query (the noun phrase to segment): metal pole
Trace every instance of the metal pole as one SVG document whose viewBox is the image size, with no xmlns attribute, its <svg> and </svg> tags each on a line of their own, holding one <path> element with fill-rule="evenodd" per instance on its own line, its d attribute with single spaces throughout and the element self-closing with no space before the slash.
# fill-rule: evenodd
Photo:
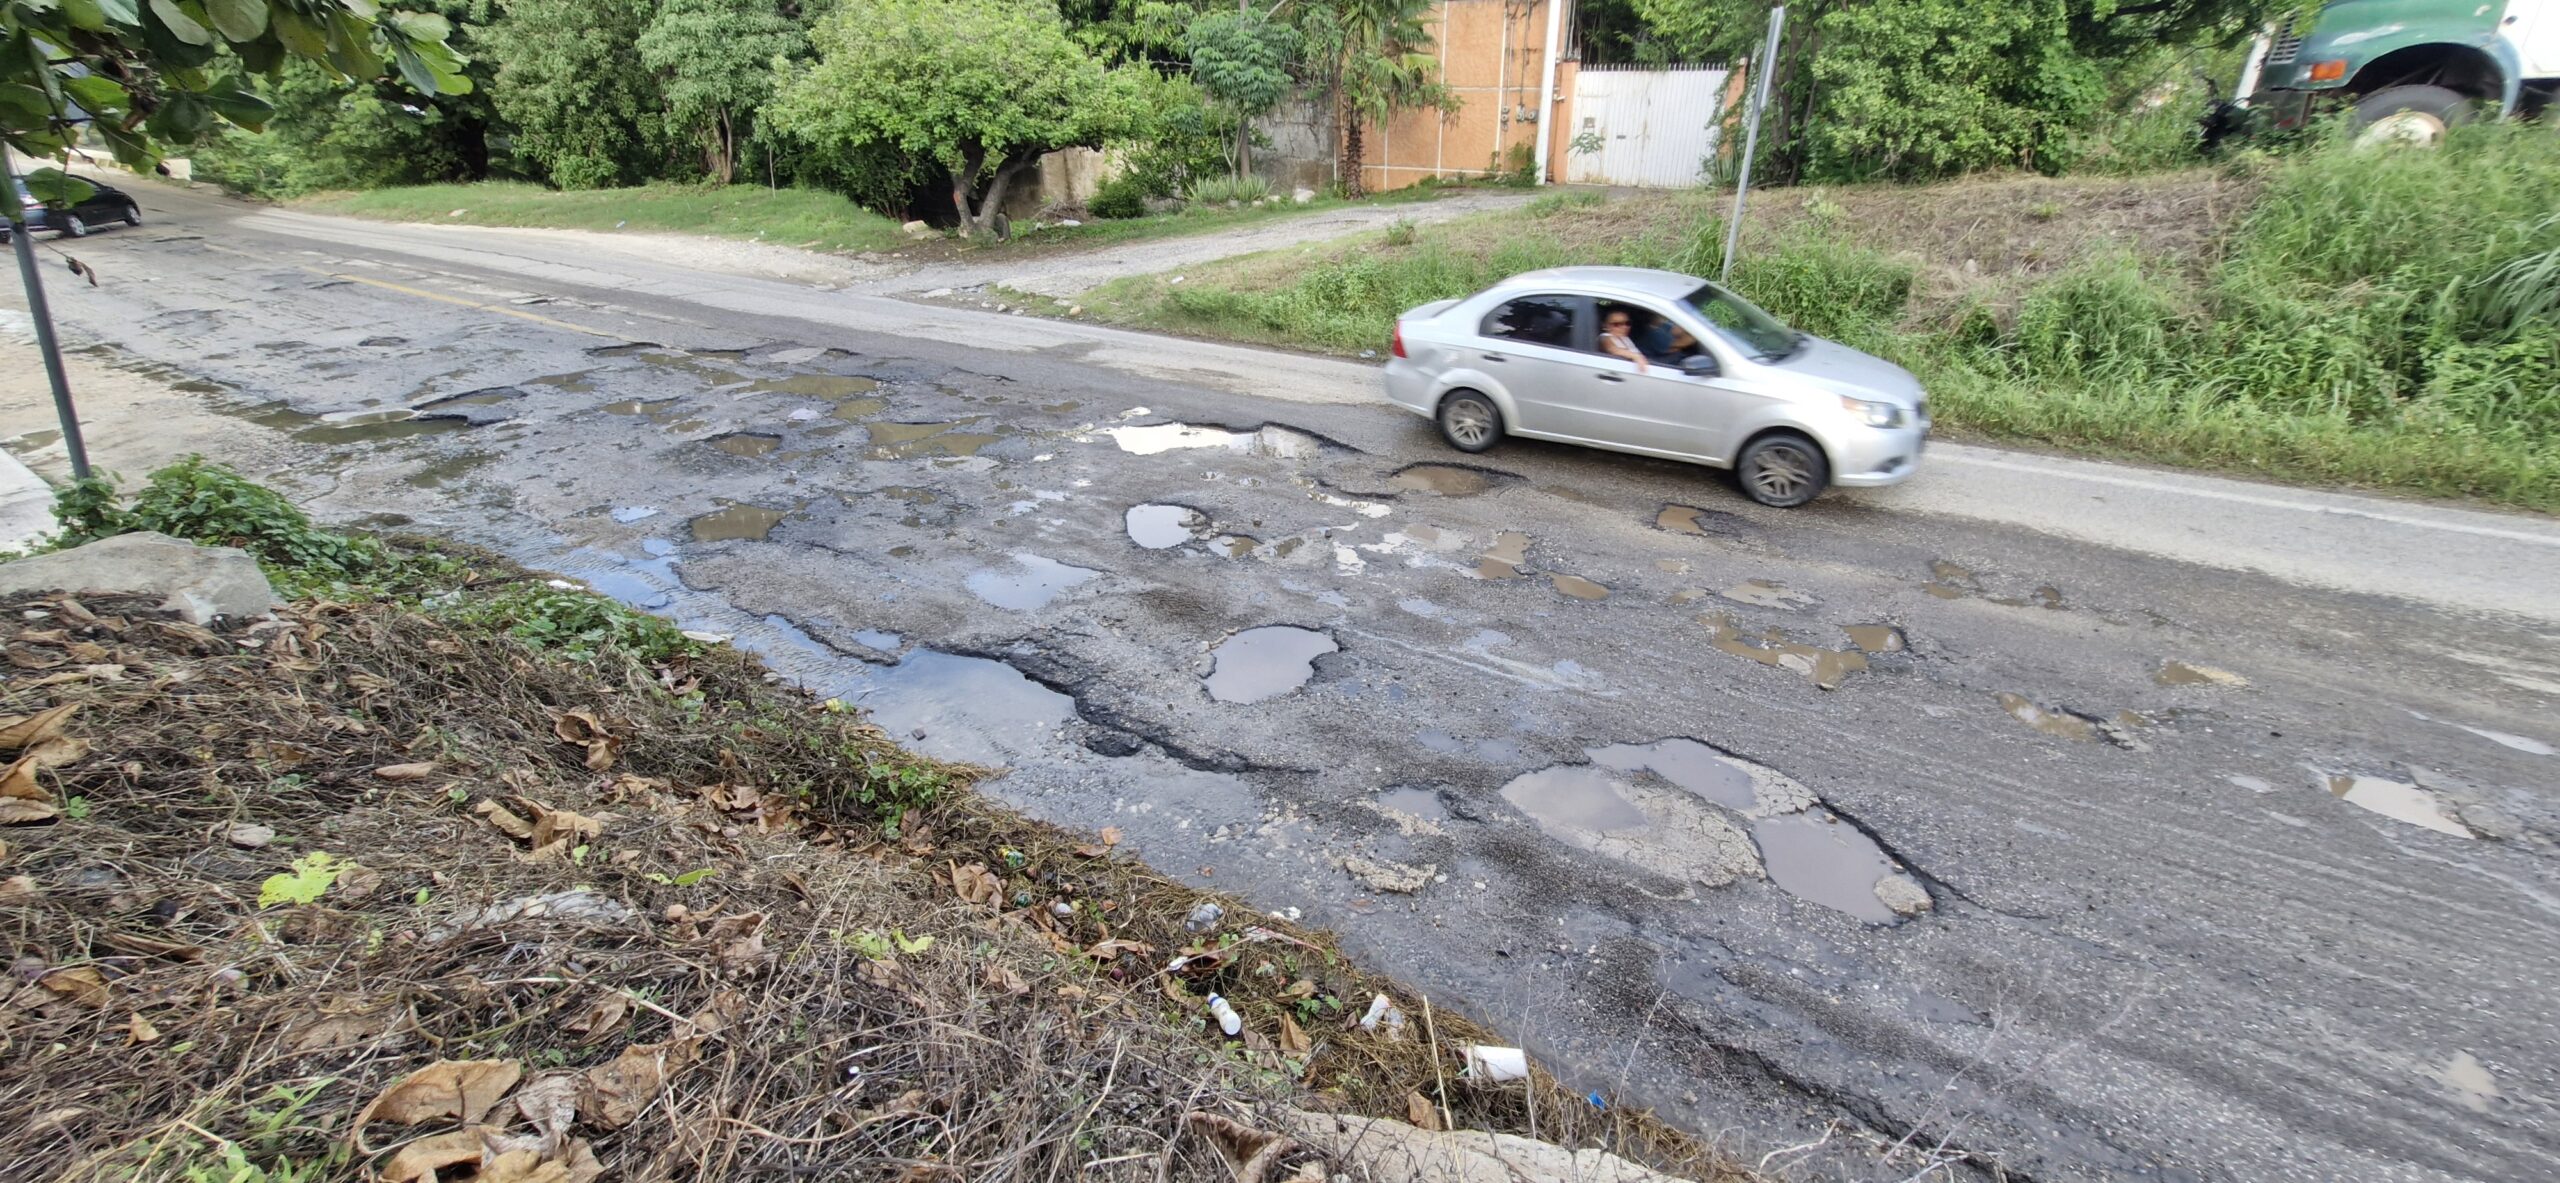
<svg viewBox="0 0 2560 1183">
<path fill-rule="evenodd" d="M 0 205 L 5 205 L 13 246 L 28 301 L 28 308 L 55 401 L 64 444 L 75 480 L 88 480 L 90 469 L 80 425 L 61 358 L 30 235 L 18 195 L 19 181 L 13 153 L 0 147 L 0 174 L 5 174 L 6 191 L 0 191 Z"/>
<path fill-rule="evenodd" d="M 1737 177 L 1735 197 L 1724 248 L 1719 283 L 1728 283 L 1738 244 L 1757 138 L 1775 67 L 1785 10 L 1783 4 L 1772 8 L 1764 51 L 1757 65 L 1758 73 L 1747 118 L 1746 144 Z"/>
<path fill-rule="evenodd" d="M 1547 0 L 1547 14 L 1546 41 L 1539 93 L 1540 105 L 1536 130 L 1535 163 L 1538 175 L 1537 183 L 1542 186 L 1548 184 L 1553 129 L 1550 124 L 1557 110 L 1556 87 L 1558 52 L 1562 10 L 1567 0 Z"/>
</svg>

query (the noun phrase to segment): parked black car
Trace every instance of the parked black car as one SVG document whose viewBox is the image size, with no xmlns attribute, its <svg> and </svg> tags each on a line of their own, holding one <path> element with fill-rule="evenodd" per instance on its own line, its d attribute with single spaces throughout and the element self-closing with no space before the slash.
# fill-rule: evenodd
<svg viewBox="0 0 2560 1183">
<path fill-rule="evenodd" d="M 24 219 L 30 229 L 52 229 L 65 236 L 83 237 L 93 229 L 118 221 L 134 226 L 142 225 L 142 212 L 132 196 L 105 183 L 81 177 L 94 188 L 94 194 L 69 210 L 48 209 L 36 200 L 23 181 L 18 182 L 16 197 L 24 211 Z M 6 220 L 0 220 L 0 243 L 7 242 L 11 231 Z"/>
</svg>

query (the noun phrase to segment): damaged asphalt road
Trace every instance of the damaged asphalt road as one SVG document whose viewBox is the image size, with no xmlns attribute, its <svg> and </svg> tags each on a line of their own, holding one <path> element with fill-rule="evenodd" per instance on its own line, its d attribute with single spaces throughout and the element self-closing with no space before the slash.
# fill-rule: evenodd
<svg viewBox="0 0 2560 1183">
<path fill-rule="evenodd" d="M 2551 1158 L 2559 1039 L 2554 722 L 2560 679 L 2548 623 L 2326 590 L 1844 496 L 1789 514 L 1759 509 L 1698 470 L 1530 444 L 1461 459 L 1416 420 L 1374 403 L 1259 400 L 1172 380 L 1186 345 L 1138 376 L 1076 348 L 998 353 L 968 339 L 1012 327 L 991 317 L 927 337 L 828 330 L 647 291 L 542 283 L 411 254 L 332 242 L 324 218 L 252 229 L 227 204 L 155 191 L 153 228 L 80 243 L 108 282 L 55 296 L 72 342 L 127 381 L 82 392 L 103 462 L 129 472 L 199 449 L 274 481 L 331 518 L 452 533 L 758 649 L 784 675 L 855 704 L 920 749 L 1011 768 L 990 790 L 1049 820 L 1118 828 L 1152 864 L 1339 930 L 1355 955 L 1513 1034 L 1569 1078 L 1731 1138 L 1745 1160 L 1856 1123 L 1782 1160 L 1811 1177 L 1911 1177 L 1934 1146 L 2039 1179 L 2537 1178 Z M 2456 536 L 2451 560 L 2494 565 L 2498 538 Z"/>
</svg>

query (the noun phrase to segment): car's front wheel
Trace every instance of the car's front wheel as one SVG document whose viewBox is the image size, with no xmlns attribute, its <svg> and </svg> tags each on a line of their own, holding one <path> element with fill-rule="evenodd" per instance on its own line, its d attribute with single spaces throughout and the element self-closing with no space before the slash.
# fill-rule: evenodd
<svg viewBox="0 0 2560 1183">
<path fill-rule="evenodd" d="M 1502 434 L 1500 413 L 1488 397 L 1472 390 L 1460 390 L 1447 395 L 1440 404 L 1437 420 L 1443 439 L 1459 451 L 1472 454 L 1486 451 L 1498 442 Z"/>
<path fill-rule="evenodd" d="M 66 212 L 61 223 L 61 233 L 67 237 L 84 237 L 90 232 L 86 222 L 76 214 Z"/>
<path fill-rule="evenodd" d="M 1828 484 L 1828 463 L 1819 445 L 1809 438 L 1793 432 L 1775 432 L 1755 438 L 1742 452 L 1735 469 L 1743 491 L 1756 502 L 1776 508 L 1793 508 L 1806 504 L 1819 495 Z"/>
</svg>

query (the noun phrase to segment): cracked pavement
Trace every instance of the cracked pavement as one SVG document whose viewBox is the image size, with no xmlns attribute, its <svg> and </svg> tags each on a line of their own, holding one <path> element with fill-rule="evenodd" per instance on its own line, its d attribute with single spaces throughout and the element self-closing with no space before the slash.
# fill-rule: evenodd
<svg viewBox="0 0 2560 1183">
<path fill-rule="evenodd" d="M 100 462 L 131 474 L 197 449 L 279 484 L 327 518 L 453 534 L 756 648 L 781 675 L 858 705 L 920 749 L 1009 768 L 989 791 L 1044 819 L 1118 828 L 1158 868 L 1337 930 L 1353 955 L 1508 1032 L 1561 1074 L 1759 1154 L 1846 1121 L 1862 1129 L 1786 1159 L 1803 1177 L 1909 1178 L 1921 1163 L 1901 1136 L 2030 1179 L 2525 1179 L 2547 1169 L 2560 1079 L 2555 873 L 2560 534 L 2546 519 L 2354 498 L 1980 449 L 1940 449 L 1912 486 L 1769 512 L 1698 469 L 1528 443 L 1461 458 L 1337 362 L 947 309 L 696 269 L 567 236 L 347 223 L 142 186 L 152 225 L 75 244 L 105 282 L 55 290 Z M 39 470 L 59 472 L 40 383 L 0 378 L 0 433 Z"/>
</svg>

